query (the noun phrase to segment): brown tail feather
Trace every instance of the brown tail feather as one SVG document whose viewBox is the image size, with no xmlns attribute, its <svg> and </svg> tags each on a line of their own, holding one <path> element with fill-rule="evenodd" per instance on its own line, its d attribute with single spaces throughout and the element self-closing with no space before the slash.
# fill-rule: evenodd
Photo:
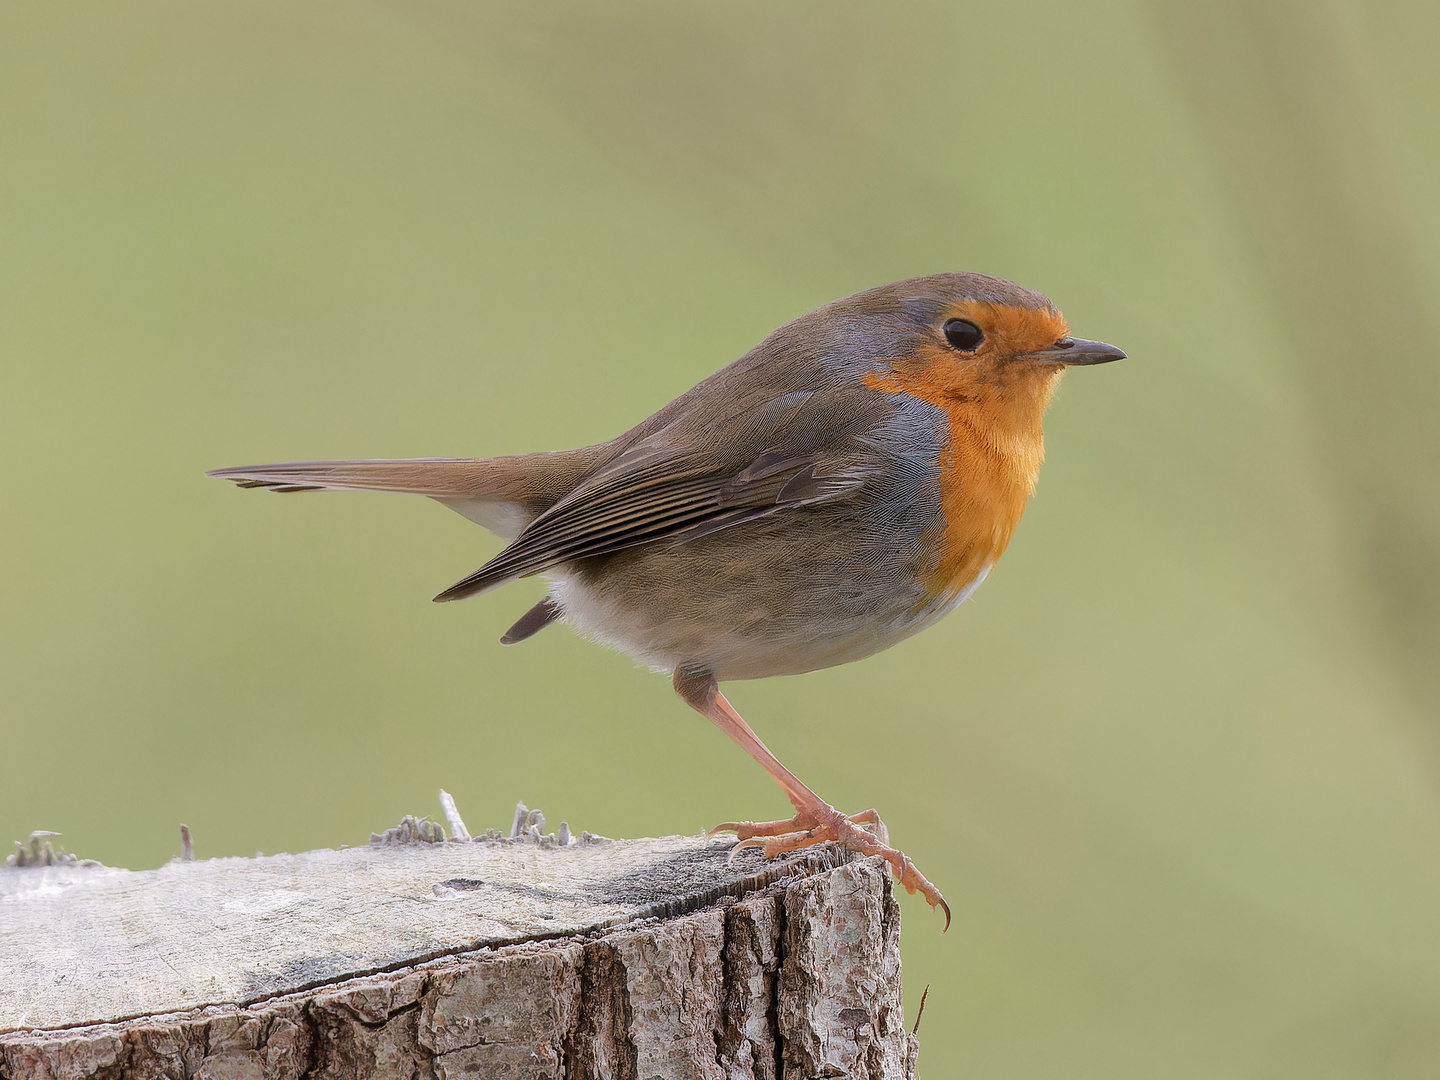
<svg viewBox="0 0 1440 1080">
<path fill-rule="evenodd" d="M 450 496 L 479 494 L 494 486 L 497 461 L 482 459 L 400 459 L 396 460 L 356 460 L 295 462 L 237 467 L 209 471 L 208 476 L 234 481 L 243 487 L 264 487 L 310 490 L 327 488 L 384 491 Z"/>
<path fill-rule="evenodd" d="M 278 492 L 325 490 L 360 490 L 423 494 L 433 498 L 501 536 L 511 539 L 523 526 L 573 488 L 600 457 L 602 448 L 594 447 L 570 451 L 481 459 L 417 459 L 312 461 L 236 467 L 210 471 L 207 475 L 232 481 L 243 487 L 265 487 Z"/>
</svg>

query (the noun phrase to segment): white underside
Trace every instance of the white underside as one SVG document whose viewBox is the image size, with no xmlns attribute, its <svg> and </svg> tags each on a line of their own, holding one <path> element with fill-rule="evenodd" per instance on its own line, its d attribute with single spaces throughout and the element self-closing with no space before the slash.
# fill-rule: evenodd
<svg viewBox="0 0 1440 1080">
<path fill-rule="evenodd" d="M 967 601 L 985 580 L 993 566 L 993 562 L 987 562 L 973 580 L 956 593 L 947 611 Z"/>
</svg>

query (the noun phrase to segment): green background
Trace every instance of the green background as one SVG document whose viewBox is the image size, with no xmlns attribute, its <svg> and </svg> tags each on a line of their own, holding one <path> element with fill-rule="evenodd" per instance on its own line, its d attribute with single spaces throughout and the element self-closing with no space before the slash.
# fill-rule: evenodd
<svg viewBox="0 0 1440 1080">
<path fill-rule="evenodd" d="M 690 833 L 721 819 L 785 813 L 779 789 L 654 676 L 559 629 L 509 650 L 495 639 L 541 592 L 533 580 L 461 605 L 428 602 L 499 547 L 485 532 L 426 500 L 374 495 L 269 496 L 204 479 L 205 468 L 291 458 L 486 455 L 598 442 L 629 426 L 793 316 L 862 287 L 937 270 L 981 269 L 1047 292 L 1078 334 L 1120 344 L 1130 361 L 1070 374 L 1049 414 L 1049 461 L 1017 541 L 975 600 L 938 627 L 872 660 L 819 674 L 730 686 L 732 699 L 784 760 L 840 807 L 879 806 L 895 838 L 951 898 L 954 928 L 905 899 L 907 1007 L 929 983 L 921 1073 L 933 1077 L 1431 1077 L 1440 1072 L 1440 594 L 1440 8 L 1431 3 L 1019 3 L 1015 4 L 278 2 L 3 5 L 0 21 L 0 839 L 56 828 L 72 852 L 139 869 L 172 857 L 185 820 L 202 856 L 353 844 L 451 790 L 473 828 L 506 824 L 516 799 L 606 836 Z"/>
</svg>

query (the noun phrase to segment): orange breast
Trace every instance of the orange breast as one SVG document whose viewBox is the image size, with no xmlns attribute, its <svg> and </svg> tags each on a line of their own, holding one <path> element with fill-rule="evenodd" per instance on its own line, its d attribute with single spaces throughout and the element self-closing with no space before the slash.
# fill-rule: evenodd
<svg viewBox="0 0 1440 1080">
<path fill-rule="evenodd" d="M 1063 369 L 1026 363 L 988 363 L 964 359 L 939 345 L 924 346 L 916 356 L 893 359 L 891 373 L 866 375 L 865 384 L 875 391 L 907 394 L 941 408 L 948 420 L 949 441 L 938 461 L 942 508 L 946 521 L 938 557 L 926 570 L 929 586 L 935 595 L 954 595 L 967 586 L 1002 555 L 1020 521 L 1044 456 L 1042 417 Z M 1058 317 L 1055 329 L 1045 328 L 1051 342 L 1066 331 Z"/>
</svg>

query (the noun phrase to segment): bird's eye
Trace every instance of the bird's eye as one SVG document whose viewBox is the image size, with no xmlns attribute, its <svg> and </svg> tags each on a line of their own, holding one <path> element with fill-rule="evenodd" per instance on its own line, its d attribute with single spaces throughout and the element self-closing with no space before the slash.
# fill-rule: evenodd
<svg viewBox="0 0 1440 1080">
<path fill-rule="evenodd" d="M 978 348 L 984 339 L 984 333 L 975 323 L 964 319 L 951 319 L 944 324 L 943 330 L 949 344 L 959 351 L 970 352 Z"/>
</svg>

